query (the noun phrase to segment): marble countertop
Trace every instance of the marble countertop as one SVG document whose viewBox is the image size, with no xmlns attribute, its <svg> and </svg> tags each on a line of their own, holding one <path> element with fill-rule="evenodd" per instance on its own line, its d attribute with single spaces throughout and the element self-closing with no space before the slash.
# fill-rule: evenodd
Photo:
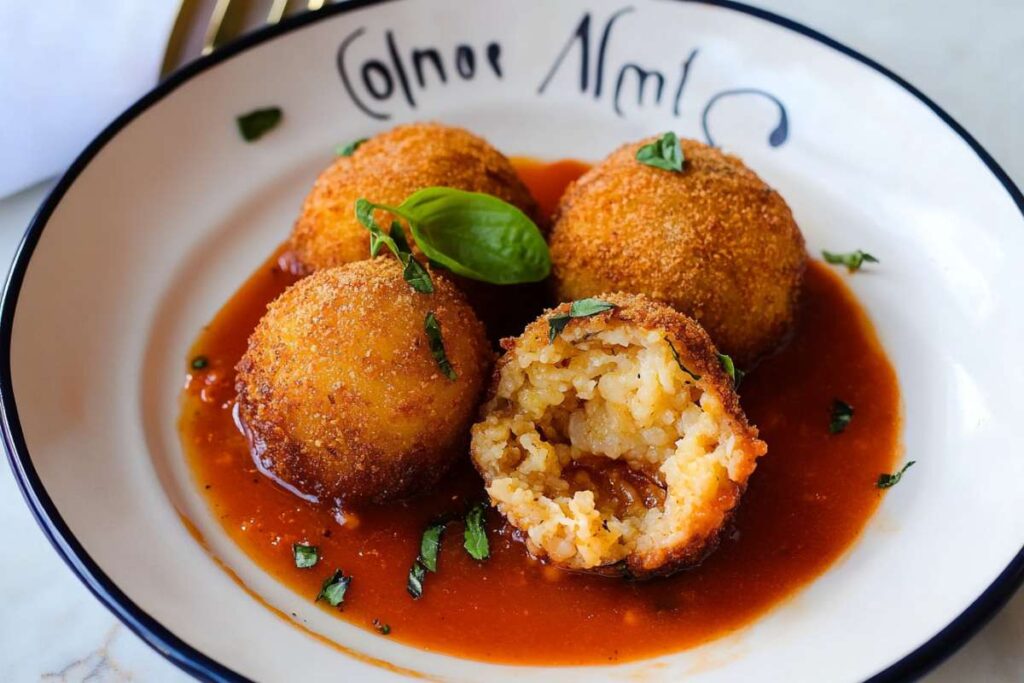
<svg viewBox="0 0 1024 683">
<path fill-rule="evenodd" d="M 872 57 L 919 87 L 958 120 L 986 147 L 1020 187 L 1024 181 L 1024 53 L 1024 4 L 1018 0 L 986 0 L 968 4 L 949 0 L 862 1 L 855 4 L 814 0 L 764 0 L 753 3 L 808 25 Z M 188 678 L 154 652 L 103 608 L 60 560 L 35 523 L 7 467 L 0 467 L 0 542 L 6 549 L 0 559 L 0 680 L 14 683 L 24 681 L 176 681 Z M 1024 590 L 973 639 L 926 678 L 929 683 L 952 683 L 966 680 L 1014 683 L 1024 680 Z M 52 183 L 44 183 L 0 202 L 0 262 L 9 264 L 22 233 Z"/>
</svg>

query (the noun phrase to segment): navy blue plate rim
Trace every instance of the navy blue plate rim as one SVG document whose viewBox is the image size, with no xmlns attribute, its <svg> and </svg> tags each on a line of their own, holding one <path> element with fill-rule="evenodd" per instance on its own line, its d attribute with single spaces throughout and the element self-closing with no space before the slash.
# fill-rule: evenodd
<svg viewBox="0 0 1024 683">
<path fill-rule="evenodd" d="M 109 124 L 79 155 L 47 196 L 25 232 L 7 279 L 0 307 L 0 407 L 4 444 L 12 470 L 25 499 L 42 530 L 63 560 L 100 602 L 137 635 L 169 661 L 196 678 L 209 681 L 244 682 L 248 679 L 189 645 L 130 600 L 100 568 L 73 535 L 45 489 L 33 465 L 20 424 L 13 389 L 10 354 L 14 315 L 23 278 L 35 247 L 48 220 L 69 188 L 97 153 L 131 121 L 189 79 L 242 52 L 322 19 L 394 0 L 351 0 L 283 20 L 279 24 L 259 29 L 174 72 Z M 948 625 L 910 653 L 869 679 L 869 683 L 915 680 L 927 673 L 959 648 L 1000 610 L 1024 581 L 1024 546 L 984 592 Z M 813 39 L 869 67 L 899 85 L 925 105 L 967 143 L 1006 190 L 1024 217 L 1024 196 L 996 161 L 956 120 L 914 86 L 890 70 L 862 54 L 813 29 L 771 12 L 728 0 L 674 0 L 715 6 L 752 16 Z"/>
</svg>

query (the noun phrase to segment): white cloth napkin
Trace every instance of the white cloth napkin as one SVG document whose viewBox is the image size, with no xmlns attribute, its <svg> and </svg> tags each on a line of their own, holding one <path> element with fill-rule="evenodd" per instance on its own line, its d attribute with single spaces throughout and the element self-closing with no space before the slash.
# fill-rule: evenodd
<svg viewBox="0 0 1024 683">
<path fill-rule="evenodd" d="M 0 0 L 0 199 L 45 178 L 59 174 L 106 125 L 158 81 L 159 70 L 178 9 L 179 0 Z"/>
</svg>

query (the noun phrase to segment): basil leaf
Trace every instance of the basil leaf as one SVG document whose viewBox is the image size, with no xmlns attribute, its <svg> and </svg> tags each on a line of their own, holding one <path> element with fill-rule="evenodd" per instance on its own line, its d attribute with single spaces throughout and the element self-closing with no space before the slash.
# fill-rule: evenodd
<svg viewBox="0 0 1024 683">
<path fill-rule="evenodd" d="M 361 138 L 348 142 L 348 143 L 336 145 L 335 150 L 336 155 L 340 157 L 350 157 L 358 148 L 360 146 L 367 141 L 367 138 Z"/>
<path fill-rule="evenodd" d="M 370 233 L 370 255 L 372 259 L 378 255 L 380 248 L 385 245 L 397 256 L 401 253 L 393 238 L 389 235 L 385 235 L 383 231 L 372 215 L 377 206 L 363 198 L 358 198 L 355 204 L 355 215 L 357 219 Z"/>
<path fill-rule="evenodd" d="M 419 560 L 416 560 L 410 570 L 407 580 L 407 592 L 415 599 L 419 599 L 423 593 L 423 584 L 426 574 L 426 570 Z"/>
<path fill-rule="evenodd" d="M 294 560 L 296 568 L 311 568 L 319 562 L 318 547 L 303 543 L 297 543 L 292 546 Z"/>
<path fill-rule="evenodd" d="M 853 406 L 839 399 L 834 399 L 832 406 L 829 430 L 831 434 L 837 434 L 844 431 L 852 419 L 854 412 Z"/>
<path fill-rule="evenodd" d="M 828 264 L 845 265 L 851 273 L 860 269 L 864 262 L 879 263 L 879 260 L 872 255 L 858 249 L 854 252 L 840 253 L 835 253 L 824 250 L 822 252 L 823 257 Z"/>
<path fill-rule="evenodd" d="M 236 118 L 238 129 L 244 140 L 248 142 L 255 141 L 274 128 L 279 124 L 282 118 L 282 110 L 277 107 L 270 107 L 251 111 Z"/>
<path fill-rule="evenodd" d="M 892 474 L 888 474 L 886 473 L 880 474 L 876 482 L 876 487 L 880 489 L 886 489 L 891 487 L 898 483 L 908 468 L 915 464 L 916 461 L 909 461 L 898 471 Z"/>
<path fill-rule="evenodd" d="M 401 227 L 400 223 L 397 221 L 393 221 L 390 230 L 389 235 L 400 253 L 412 253 L 404 232 Z"/>
<path fill-rule="evenodd" d="M 450 362 L 447 357 L 441 333 L 440 325 L 432 311 L 427 313 L 424 322 L 424 326 L 427 337 L 430 350 L 436 361 L 439 368 L 446 377 L 451 380 L 455 380 L 457 376 Z"/>
<path fill-rule="evenodd" d="M 391 631 L 391 628 L 389 624 L 383 623 L 378 619 L 375 618 L 372 623 L 376 630 L 383 635 L 389 635 Z"/>
<path fill-rule="evenodd" d="M 381 247 L 386 245 L 403 265 L 403 277 L 415 291 L 427 294 L 434 292 L 432 280 L 427 270 L 415 258 L 412 254 L 400 225 L 396 220 L 391 223 L 390 234 L 385 234 L 374 218 L 373 213 L 375 209 L 392 210 L 386 206 L 374 204 L 363 198 L 358 198 L 355 204 L 355 214 L 357 219 L 370 233 L 370 254 L 372 259 L 377 256 Z"/>
<path fill-rule="evenodd" d="M 702 377 L 694 373 L 683 364 L 677 350 L 671 341 L 672 340 L 666 339 L 672 355 L 676 363 L 681 370 L 695 381 L 699 381 Z"/>
<path fill-rule="evenodd" d="M 745 375 L 743 371 L 736 367 L 733 361 L 729 355 L 718 353 L 718 358 L 727 375 L 731 378 L 735 389 L 739 387 Z"/>
<path fill-rule="evenodd" d="M 490 195 L 440 187 L 430 187 L 415 192 L 396 209 L 396 213 L 407 220 L 414 239 L 422 252 L 429 258 L 457 274 L 468 278 L 501 285 L 541 281 L 549 275 L 551 265 L 548 247 L 536 224 L 516 207 Z"/>
<path fill-rule="evenodd" d="M 486 560 L 489 556 L 489 546 L 484 521 L 484 515 L 486 507 L 482 502 L 472 508 L 468 514 L 465 521 L 464 546 L 469 555 L 477 560 Z"/>
<path fill-rule="evenodd" d="M 682 172 L 684 157 L 678 137 L 672 132 L 666 132 L 657 140 L 640 147 L 636 154 L 636 158 L 640 163 L 667 171 Z"/>
<path fill-rule="evenodd" d="M 344 576 L 342 571 L 339 569 L 326 579 L 323 584 L 320 592 L 317 596 L 316 601 L 325 601 L 332 606 L 337 606 L 343 602 L 347 590 L 353 578 Z"/>
<path fill-rule="evenodd" d="M 428 571 L 433 572 L 437 572 L 437 567 L 438 554 L 440 546 L 440 539 L 445 526 L 443 523 L 430 525 L 424 532 L 421 541 L 419 560 Z"/>
<path fill-rule="evenodd" d="M 190 364 L 191 368 L 195 370 L 200 370 L 206 368 L 209 363 L 207 356 L 200 355 L 193 358 Z"/>
<path fill-rule="evenodd" d="M 566 326 L 571 319 L 593 316 L 615 308 L 615 305 L 596 298 L 589 298 L 571 302 L 568 314 L 560 313 L 549 316 L 549 337 L 548 342 L 552 343 L 557 336 Z"/>
</svg>

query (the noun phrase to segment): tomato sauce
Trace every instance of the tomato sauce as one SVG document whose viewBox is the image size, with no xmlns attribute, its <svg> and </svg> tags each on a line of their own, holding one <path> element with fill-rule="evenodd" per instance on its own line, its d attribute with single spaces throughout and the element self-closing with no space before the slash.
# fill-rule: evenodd
<svg viewBox="0 0 1024 683">
<path fill-rule="evenodd" d="M 900 397 L 895 374 L 875 336 L 870 323 L 837 271 L 816 261 L 808 268 L 798 329 L 786 348 L 764 362 L 745 379 L 740 391 L 744 408 L 770 448 L 752 478 L 730 534 L 700 567 L 663 579 L 642 583 L 562 572 L 532 559 L 494 509 L 486 517 L 492 556 L 478 563 L 464 551 L 461 516 L 473 503 L 485 499 L 482 483 L 466 458 L 432 492 L 406 502 L 339 515 L 295 497 L 258 472 L 233 419 L 235 365 L 267 303 L 297 279 L 279 251 L 246 282 L 201 333 L 190 354 L 179 429 L 195 482 L 229 536 L 259 565 L 306 600 L 314 600 L 325 578 L 337 568 L 354 577 L 341 608 L 331 608 L 339 617 L 371 631 L 387 623 L 388 637 L 422 649 L 485 661 L 520 664 L 594 664 L 627 661 L 691 647 L 744 626 L 822 573 L 855 542 L 883 495 L 874 485 L 879 473 L 894 471 L 899 453 Z M 547 214 L 566 185 L 587 167 L 578 162 L 516 163 Z M 405 587 L 424 527 L 441 516 L 454 516 L 442 539 L 437 572 L 427 574 L 421 599 L 413 600 Z M 835 398 L 855 406 L 855 415 L 843 433 L 829 434 L 830 412 Z M 319 546 L 320 562 L 312 569 L 296 569 L 291 546 L 299 541 Z M 201 354 L 206 364 L 197 369 L 191 361 Z"/>
</svg>

